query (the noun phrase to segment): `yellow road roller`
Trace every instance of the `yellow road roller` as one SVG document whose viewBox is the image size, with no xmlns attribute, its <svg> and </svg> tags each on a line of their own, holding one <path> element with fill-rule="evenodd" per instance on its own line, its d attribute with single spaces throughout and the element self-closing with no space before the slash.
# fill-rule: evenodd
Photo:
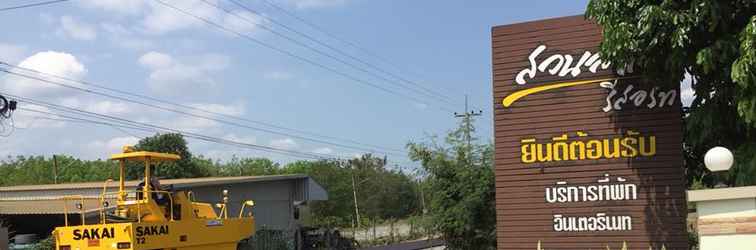
<svg viewBox="0 0 756 250">
<path fill-rule="evenodd" d="M 229 218 L 227 207 L 228 200 L 227 191 L 223 191 L 222 203 L 213 204 L 194 201 L 190 192 L 176 191 L 161 187 L 157 178 L 151 176 L 151 169 L 159 162 L 180 160 L 179 155 L 144 151 L 135 151 L 130 147 L 124 147 L 123 153 L 111 155 L 111 159 L 119 162 L 120 177 L 118 192 L 106 193 L 107 182 L 100 197 L 99 222 L 86 223 L 83 213 L 79 225 L 69 225 L 68 214 L 65 215 L 65 226 L 57 227 L 53 232 L 57 250 L 113 250 L 117 249 L 130 250 L 152 249 L 197 250 L 236 250 L 239 242 L 252 236 L 254 232 L 254 217 L 249 214 L 245 215 L 243 210 L 254 205 L 254 201 L 243 201 L 238 217 Z M 135 190 L 125 190 L 125 168 L 129 167 L 128 161 L 144 162 L 144 182 Z M 114 199 L 116 204 L 113 208 L 108 202 Z"/>
</svg>

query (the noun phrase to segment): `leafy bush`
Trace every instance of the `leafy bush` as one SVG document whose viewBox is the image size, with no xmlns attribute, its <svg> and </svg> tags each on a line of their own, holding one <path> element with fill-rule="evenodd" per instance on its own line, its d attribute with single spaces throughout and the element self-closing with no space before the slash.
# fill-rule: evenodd
<svg viewBox="0 0 756 250">
<path fill-rule="evenodd" d="M 31 249 L 32 250 L 55 250 L 55 240 L 53 236 L 51 236 L 47 238 L 42 240 L 38 243 L 34 245 Z"/>
</svg>

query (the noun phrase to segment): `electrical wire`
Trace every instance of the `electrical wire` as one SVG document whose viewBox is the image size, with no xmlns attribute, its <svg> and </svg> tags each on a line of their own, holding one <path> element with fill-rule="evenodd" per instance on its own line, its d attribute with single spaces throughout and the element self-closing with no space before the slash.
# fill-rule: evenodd
<svg viewBox="0 0 756 250">
<path fill-rule="evenodd" d="M 12 68 L 21 70 L 74 83 L 88 86 L 103 90 L 114 92 L 120 94 L 170 105 L 186 109 L 203 113 L 256 124 L 278 129 L 291 131 L 297 133 L 334 140 L 367 147 L 406 154 L 407 152 L 402 150 L 364 143 L 354 140 L 319 134 L 307 131 L 296 129 L 286 127 L 265 122 L 250 119 L 238 116 L 216 112 L 205 109 L 169 101 L 145 95 L 133 93 L 113 88 L 107 87 L 102 84 L 98 84 L 91 82 L 73 79 L 63 76 L 47 73 L 32 69 L 13 65 L 6 62 L 0 61 L 0 65 L 5 65 Z M 0 71 L 8 73 L 7 70 L 0 69 Z M 43 83 L 50 80 L 44 79 Z M 83 91 L 90 93 L 89 91 Z"/>
<path fill-rule="evenodd" d="M 20 9 L 40 6 L 53 4 L 62 2 L 71 1 L 69 0 L 54 0 L 52 1 L 39 2 L 35 3 L 27 4 L 15 6 L 0 8 L 0 12 L 2 11 L 6 11 Z"/>
<path fill-rule="evenodd" d="M 296 54 L 264 42 L 249 35 L 237 31 L 201 16 L 196 15 L 183 9 L 179 8 L 174 5 L 169 4 L 162 0 L 153 0 L 164 6 L 174 10 L 205 23 L 206 24 L 222 31 L 247 40 L 251 42 L 278 52 L 304 62 L 354 81 L 383 91 L 401 97 L 423 104 L 427 104 L 426 102 L 415 97 L 404 94 L 391 89 L 389 89 L 374 83 L 354 76 L 308 58 Z M 448 112 L 454 112 L 449 109 L 441 106 L 434 106 L 442 110 Z"/>
<path fill-rule="evenodd" d="M 318 143 L 330 145 L 338 147 L 370 152 L 375 153 L 381 153 L 389 155 L 399 156 L 403 157 L 404 155 L 394 153 L 385 151 L 381 151 L 370 148 L 352 146 L 339 143 L 305 137 L 262 128 L 255 127 L 235 122 L 220 119 L 208 116 L 202 115 L 180 110 L 157 105 L 109 94 L 75 86 L 25 74 L 11 71 L 4 69 L 0 69 L 0 72 L 4 72 L 13 75 L 59 86 L 73 89 L 89 93 L 123 101 L 142 105 L 166 111 L 220 123 L 233 126 L 275 134 Z"/>
<path fill-rule="evenodd" d="M 114 126 L 150 132 L 163 132 L 178 133 L 189 138 L 229 145 L 242 146 L 257 150 L 291 156 L 300 158 L 319 159 L 328 159 L 333 157 L 324 154 L 310 153 L 283 149 L 260 145 L 241 142 L 204 135 L 161 126 L 138 122 L 126 119 L 111 116 L 60 105 L 52 104 L 26 98 L 17 97 L 20 101 L 64 112 L 69 112 L 81 115 L 106 120 L 100 121 L 54 113 L 40 110 L 24 108 L 25 111 L 57 116 L 69 119 L 73 119 L 91 123 L 109 126 Z"/>
<path fill-rule="evenodd" d="M 400 81 L 411 84 L 427 92 L 428 93 L 420 93 L 428 97 L 433 98 L 451 105 L 456 105 L 451 99 L 452 98 L 429 89 L 419 84 L 387 71 L 330 45 L 295 29 L 274 19 L 270 18 L 243 4 L 236 0 L 226 0 L 229 2 L 253 14 L 271 22 L 287 30 L 325 47 L 351 59 L 361 63 L 376 71 L 386 74 Z M 328 57 L 346 65 L 378 78 L 392 84 L 412 90 L 416 91 L 418 90 L 411 89 L 385 77 L 355 66 L 339 58 L 333 56 L 295 39 L 285 35 L 271 28 L 256 20 L 252 20 L 233 11 L 222 7 L 218 4 L 212 3 L 207 0 L 199 0 L 207 5 L 215 8 L 240 19 L 250 24 L 261 28 L 287 40 L 313 51 L 321 55 Z M 490 120 L 484 117 L 480 120 Z"/>
<path fill-rule="evenodd" d="M 275 3 L 269 0 L 262 0 L 263 3 L 272 7 L 282 13 L 293 18 L 319 32 L 333 39 L 356 49 L 383 62 L 388 65 L 390 65 L 396 69 L 401 71 L 405 71 L 396 64 L 381 56 L 368 50 L 361 46 L 335 35 L 324 28 L 297 15 Z M 278 24 L 286 29 L 306 37 L 311 37 L 307 35 L 289 28 L 289 26 L 281 24 L 273 19 L 263 15 L 258 14 L 258 15 L 274 23 Z M 243 7 L 235 0 L 227 0 L 251 12 L 255 13 L 253 10 Z M 490 122 L 489 117 L 483 117 L 482 120 Z M 441 89 L 446 92 L 455 93 L 447 89 Z M 333 47 L 322 44 L 318 42 L 320 44 L 330 48 Z M 447 95 L 439 94 L 452 99 Z M 421 84 L 418 86 L 424 88 Z M 439 86 L 435 86 L 433 87 L 439 88 Z"/>
<path fill-rule="evenodd" d="M 53 116 L 44 119 L 67 121 L 81 122 L 107 126 L 115 128 L 124 128 L 149 132 L 168 132 L 181 134 L 185 137 L 213 143 L 246 148 L 261 151 L 269 152 L 299 158 L 321 160 L 338 160 L 342 158 L 336 155 L 317 153 L 311 153 L 277 148 L 248 143 L 241 142 L 184 131 L 176 129 L 172 129 L 150 124 L 133 121 L 126 119 L 111 116 L 82 110 L 61 105 L 52 104 L 34 100 L 28 98 L 16 97 L 20 100 L 35 105 L 41 106 L 60 111 L 74 113 L 78 115 L 97 119 L 101 120 L 95 120 L 56 113 L 41 110 L 25 108 L 20 108 L 20 110 Z"/>
<path fill-rule="evenodd" d="M 345 39 L 343 39 L 322 27 L 301 17 L 269 0 L 262 0 L 263 3 L 272 7 L 282 13 L 299 21 L 300 22 L 305 24 L 311 28 L 318 31 L 323 34 L 333 39 L 358 50 L 367 55 L 377 59 L 383 63 L 391 66 L 397 70 L 402 71 L 407 71 L 396 64 L 385 58 L 355 43 Z M 447 89 L 443 89 L 438 86 L 433 86 L 435 87 L 450 93 L 456 93 L 455 91 L 451 91 Z"/>
<path fill-rule="evenodd" d="M 0 94 L 12 97 L 21 102 L 44 107 L 62 112 L 66 112 L 82 116 L 99 119 L 104 121 L 89 120 L 84 118 L 71 116 L 40 110 L 25 108 L 22 110 L 56 116 L 71 119 L 85 120 L 88 122 L 109 126 L 116 126 L 126 128 L 151 132 L 163 132 L 178 133 L 190 138 L 227 145 L 242 147 L 300 158 L 317 159 L 340 159 L 341 157 L 335 155 L 310 152 L 304 152 L 242 142 L 205 135 L 161 126 L 127 119 L 88 111 L 63 105 L 54 104 L 29 98 L 22 97 L 6 93 L 0 92 Z"/>
<path fill-rule="evenodd" d="M 454 104 L 450 97 L 436 92 L 415 82 L 411 81 L 381 68 L 371 63 L 356 57 L 309 35 L 303 32 L 297 30 L 270 17 L 263 15 L 250 7 L 235 0 L 226 0 L 247 11 L 273 23 L 287 30 L 329 49 L 341 55 L 363 64 L 372 69 L 392 77 L 393 78 L 416 87 L 428 93 L 426 96 L 454 105 Z M 267 26 L 262 23 L 242 16 L 223 8 L 218 4 L 211 3 L 206 0 L 200 0 L 203 2 L 218 9 L 220 9 L 227 13 L 235 16 L 241 19 L 245 19 L 250 23 L 277 35 L 315 51 L 320 51 L 312 47 L 304 44 L 290 37 L 284 35 Z M 402 86 L 390 79 L 372 73 L 369 73 L 386 81 L 397 85 Z M 349 63 L 341 60 L 338 60 L 345 64 Z"/>
</svg>

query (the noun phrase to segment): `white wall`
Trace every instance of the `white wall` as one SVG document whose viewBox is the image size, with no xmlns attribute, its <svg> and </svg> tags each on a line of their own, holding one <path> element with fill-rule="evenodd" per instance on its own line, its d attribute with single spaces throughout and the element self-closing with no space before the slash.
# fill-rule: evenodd
<svg viewBox="0 0 756 250">
<path fill-rule="evenodd" d="M 700 240 L 700 244 L 701 250 L 752 250 L 756 249 L 756 235 L 751 234 L 749 235 L 729 235 L 703 236 Z"/>
</svg>

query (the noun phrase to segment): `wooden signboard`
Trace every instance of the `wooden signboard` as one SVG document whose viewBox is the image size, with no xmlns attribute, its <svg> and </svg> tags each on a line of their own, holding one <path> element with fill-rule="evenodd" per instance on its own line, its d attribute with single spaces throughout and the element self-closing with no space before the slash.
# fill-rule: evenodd
<svg viewBox="0 0 756 250">
<path fill-rule="evenodd" d="M 581 16 L 575 16 L 494 27 L 492 31 L 496 195 L 498 249 L 537 249 L 540 243 L 541 249 L 621 249 L 624 243 L 631 249 L 687 249 L 685 186 L 682 164 L 681 120 L 679 88 L 643 80 L 629 66 L 617 71 L 597 53 L 602 37 L 600 27 Z"/>
</svg>

